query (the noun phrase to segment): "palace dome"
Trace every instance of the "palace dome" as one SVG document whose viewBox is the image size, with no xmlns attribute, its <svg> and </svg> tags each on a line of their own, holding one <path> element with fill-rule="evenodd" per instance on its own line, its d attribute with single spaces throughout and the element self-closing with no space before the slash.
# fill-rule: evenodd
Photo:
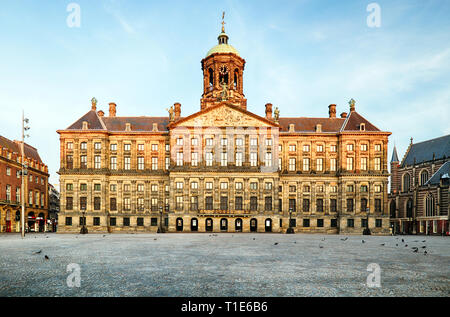
<svg viewBox="0 0 450 317">
<path fill-rule="evenodd" d="M 207 57 L 213 54 L 218 53 L 232 53 L 240 57 L 239 53 L 232 45 L 228 44 L 228 35 L 222 29 L 222 32 L 218 37 L 219 44 L 216 45 L 209 50 L 206 56 Z"/>
</svg>

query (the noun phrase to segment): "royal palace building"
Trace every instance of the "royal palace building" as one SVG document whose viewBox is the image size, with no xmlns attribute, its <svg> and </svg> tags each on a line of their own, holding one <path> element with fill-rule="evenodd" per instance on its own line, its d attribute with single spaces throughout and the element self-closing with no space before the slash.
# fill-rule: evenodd
<svg viewBox="0 0 450 317">
<path fill-rule="evenodd" d="M 401 162 L 399 160 L 395 146 L 391 161 L 391 185 L 389 197 L 389 204 L 391 224 L 395 233 L 410 234 L 443 235 L 449 235 L 450 199 L 450 135 L 416 143 L 412 140 Z"/>
<path fill-rule="evenodd" d="M 267 102 L 264 117 L 247 110 L 243 79 L 245 62 L 236 49 L 228 43 L 229 38 L 223 27 L 217 43 L 201 62 L 203 74 L 203 91 L 198 112 L 185 116 L 181 116 L 181 106 L 178 102 L 168 109 L 168 117 L 118 117 L 116 103 L 109 103 L 109 114 L 97 109 L 97 101 L 93 97 L 91 110 L 66 129 L 57 131 L 60 136 L 60 171 L 61 201 L 58 232 L 79 232 L 84 226 L 92 232 L 284 232 L 291 226 L 295 232 L 307 232 L 361 234 L 367 226 L 373 234 L 389 234 L 387 149 L 389 132 L 381 131 L 357 112 L 354 100 L 350 101 L 349 111 L 336 116 L 336 104 L 328 105 L 328 115 L 322 118 L 284 117 Z"/>
<path fill-rule="evenodd" d="M 24 143 L 24 163 L 27 167 L 24 174 L 24 192 L 22 192 L 22 142 L 10 140 L 4 137 L 0 136 L 0 232 L 21 232 L 21 226 L 20 225 L 22 201 L 21 197 L 25 197 L 25 227 L 27 231 L 40 232 L 46 231 L 47 227 L 48 205 L 48 168 L 41 159 L 36 148 Z"/>
</svg>

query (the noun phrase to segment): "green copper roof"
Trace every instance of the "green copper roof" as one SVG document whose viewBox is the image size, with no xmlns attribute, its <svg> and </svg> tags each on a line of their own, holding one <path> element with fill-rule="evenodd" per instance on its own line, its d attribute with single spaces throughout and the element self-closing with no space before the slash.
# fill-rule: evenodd
<svg viewBox="0 0 450 317">
<path fill-rule="evenodd" d="M 239 52 L 232 46 L 228 44 L 218 44 L 209 50 L 206 56 L 207 57 L 215 53 L 233 53 L 239 56 Z"/>
</svg>

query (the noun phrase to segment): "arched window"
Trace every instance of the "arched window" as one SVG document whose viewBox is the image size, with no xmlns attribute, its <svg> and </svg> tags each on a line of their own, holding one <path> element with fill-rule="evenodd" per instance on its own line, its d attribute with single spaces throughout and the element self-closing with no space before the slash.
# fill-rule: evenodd
<svg viewBox="0 0 450 317">
<path fill-rule="evenodd" d="M 390 204 L 390 216 L 391 218 L 395 218 L 396 216 L 396 205 L 395 200 L 392 200 Z"/>
<path fill-rule="evenodd" d="M 406 192 L 410 190 L 410 176 L 407 172 L 405 175 L 404 173 L 403 180 L 403 191 Z"/>
<path fill-rule="evenodd" d="M 428 180 L 428 172 L 427 170 L 423 170 L 420 175 L 420 186 L 424 186 L 425 184 Z"/>
<path fill-rule="evenodd" d="M 209 73 L 209 85 L 211 88 L 214 84 L 214 73 L 212 69 L 210 67 L 208 71 Z"/>
<path fill-rule="evenodd" d="M 233 85 L 234 89 L 237 89 L 238 85 L 238 81 L 239 75 L 238 69 L 235 69 L 234 74 L 234 80 Z"/>
<path fill-rule="evenodd" d="M 228 227 L 228 223 L 227 219 L 223 218 L 222 218 L 220 222 L 220 230 L 223 231 L 227 231 Z"/>
<path fill-rule="evenodd" d="M 435 208 L 435 204 L 434 197 L 431 193 L 429 193 L 426 198 L 426 216 L 436 216 Z"/>
</svg>

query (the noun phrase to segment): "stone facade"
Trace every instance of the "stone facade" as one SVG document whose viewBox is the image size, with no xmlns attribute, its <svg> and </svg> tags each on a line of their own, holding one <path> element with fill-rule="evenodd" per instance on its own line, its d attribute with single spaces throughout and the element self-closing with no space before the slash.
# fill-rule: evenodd
<svg viewBox="0 0 450 317">
<path fill-rule="evenodd" d="M 181 105 L 176 103 L 170 108 L 168 117 L 116 117 L 116 104 L 109 103 L 109 117 L 97 109 L 97 101 L 93 98 L 91 110 L 66 129 L 57 131 L 60 135 L 60 160 L 61 210 L 59 216 L 58 232 L 79 232 L 84 220 L 90 232 L 168 231 L 175 232 L 285 232 L 291 223 L 295 232 L 307 232 L 361 234 L 367 222 L 373 234 L 389 234 L 389 218 L 387 204 L 387 148 L 389 132 L 381 131 L 356 112 L 354 100 L 350 101 L 350 111 L 336 118 L 336 105 L 330 105 L 328 116 L 323 118 L 281 117 L 277 107 L 274 111 L 270 102 L 265 105 L 265 116 L 260 116 L 248 111 L 243 89 L 243 74 L 245 61 L 228 42 L 228 37 L 223 31 L 219 36 L 219 42 L 202 61 L 204 89 L 200 104 L 200 111 L 185 117 L 181 117 Z"/>
</svg>

